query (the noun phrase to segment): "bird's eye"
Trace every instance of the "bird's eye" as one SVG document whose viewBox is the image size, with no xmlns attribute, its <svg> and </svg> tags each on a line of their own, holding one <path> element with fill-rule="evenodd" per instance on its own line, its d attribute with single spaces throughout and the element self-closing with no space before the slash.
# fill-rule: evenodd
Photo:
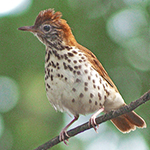
<svg viewBox="0 0 150 150">
<path fill-rule="evenodd" d="M 43 27 L 44 31 L 48 32 L 49 30 L 50 32 L 50 25 L 46 25 Z"/>
</svg>

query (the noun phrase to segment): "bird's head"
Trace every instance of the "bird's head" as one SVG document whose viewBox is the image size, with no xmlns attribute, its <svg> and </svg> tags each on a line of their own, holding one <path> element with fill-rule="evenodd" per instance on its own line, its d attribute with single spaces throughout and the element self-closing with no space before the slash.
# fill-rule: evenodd
<svg viewBox="0 0 150 150">
<path fill-rule="evenodd" d="M 64 45 L 73 46 L 75 45 L 76 41 L 73 35 L 69 26 L 64 19 L 61 18 L 62 15 L 61 12 L 54 12 L 54 10 L 53 9 L 49 9 L 47 10 L 41 11 L 38 15 L 35 22 L 33 26 L 26 26 L 18 28 L 20 30 L 25 31 L 29 31 L 31 32 L 39 38 L 39 40 L 47 46 L 53 46 L 53 45 L 59 48 L 63 47 Z"/>
</svg>

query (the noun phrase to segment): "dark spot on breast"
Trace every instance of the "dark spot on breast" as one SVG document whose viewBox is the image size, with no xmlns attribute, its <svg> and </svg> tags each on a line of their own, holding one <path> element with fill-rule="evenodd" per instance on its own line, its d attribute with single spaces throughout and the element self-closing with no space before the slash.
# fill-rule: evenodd
<svg viewBox="0 0 150 150">
<path fill-rule="evenodd" d="M 47 86 L 50 90 L 50 86 L 47 82 Z"/>
<path fill-rule="evenodd" d="M 49 79 L 48 78 L 47 74 L 45 77 L 45 80 Z"/>
<path fill-rule="evenodd" d="M 80 93 L 79 97 L 82 98 L 84 96 L 83 93 Z"/>
<path fill-rule="evenodd" d="M 69 52 L 68 51 L 68 56 L 71 57 L 75 56 L 74 55 L 73 53 Z"/>
<path fill-rule="evenodd" d="M 101 99 L 101 95 L 98 91 L 98 95 L 100 101 Z"/>
<path fill-rule="evenodd" d="M 76 81 L 77 82 L 81 82 L 81 80 L 77 78 Z"/>
<path fill-rule="evenodd" d="M 54 55 L 55 55 L 55 58 L 56 56 L 59 60 L 61 58 L 59 54 L 58 54 L 56 50 L 52 50 Z"/>
<path fill-rule="evenodd" d="M 78 66 L 74 66 L 75 69 L 78 69 Z"/>
<path fill-rule="evenodd" d="M 83 89 L 86 91 L 88 91 L 88 88 L 86 87 Z"/>
<path fill-rule="evenodd" d="M 73 104 L 75 101 L 75 99 L 72 99 Z"/>
<path fill-rule="evenodd" d="M 65 62 L 63 62 L 64 69 L 67 69 L 67 66 Z"/>
<path fill-rule="evenodd" d="M 77 60 L 72 61 L 76 64 L 77 62 Z"/>
<path fill-rule="evenodd" d="M 48 67 L 52 66 L 51 65 L 51 62 L 49 62 L 47 66 Z"/>
<path fill-rule="evenodd" d="M 98 78 L 98 76 L 99 75 L 95 74 L 96 78 Z"/>
<path fill-rule="evenodd" d="M 92 82 L 95 83 L 95 80 L 93 78 Z"/>
<path fill-rule="evenodd" d="M 76 74 L 81 75 L 81 72 L 79 71 L 76 72 L 78 73 Z"/>
<path fill-rule="evenodd" d="M 105 91 L 105 85 L 103 83 L 103 87 Z"/>
<path fill-rule="evenodd" d="M 92 77 L 88 76 L 88 80 L 92 79 L 90 78 Z"/>
<path fill-rule="evenodd" d="M 71 51 L 75 54 L 77 54 L 77 52 L 75 50 Z"/>
<path fill-rule="evenodd" d="M 87 86 L 88 86 L 88 82 L 85 82 L 84 85 Z"/>
<path fill-rule="evenodd" d="M 51 75 L 51 81 L 53 81 L 53 75 Z"/>
<path fill-rule="evenodd" d="M 87 75 L 88 71 L 88 70 L 84 70 L 84 71 Z"/>
<path fill-rule="evenodd" d="M 100 83 L 102 83 L 101 77 L 100 79 Z"/>
<path fill-rule="evenodd" d="M 93 98 L 95 96 L 91 93 L 90 92 L 90 97 Z"/>
<path fill-rule="evenodd" d="M 97 85 L 93 84 L 93 88 L 96 88 L 96 86 Z"/>
<path fill-rule="evenodd" d="M 69 64 L 68 67 L 71 72 L 73 69 Z"/>
<path fill-rule="evenodd" d="M 98 90 L 100 90 L 100 86 L 97 86 Z"/>
<path fill-rule="evenodd" d="M 67 77 L 65 77 L 65 81 L 67 81 Z"/>
<path fill-rule="evenodd" d="M 69 64 L 71 61 L 69 58 L 68 60 Z"/>
<path fill-rule="evenodd" d="M 82 67 L 81 65 L 78 66 L 80 70 Z"/>
<path fill-rule="evenodd" d="M 57 76 L 60 77 L 60 74 L 58 72 Z"/>
<path fill-rule="evenodd" d="M 67 46 L 63 47 L 66 48 L 68 50 L 72 49 L 72 47 Z"/>
<path fill-rule="evenodd" d="M 56 66 L 52 60 L 51 62 L 52 65 L 55 69 L 56 67 Z"/>
<path fill-rule="evenodd" d="M 49 61 L 51 53 L 50 52 L 49 50 L 48 53 L 46 61 L 47 63 Z"/>
<path fill-rule="evenodd" d="M 80 58 L 79 62 L 81 63 L 82 61 Z"/>
<path fill-rule="evenodd" d="M 102 108 L 103 107 L 101 103 L 99 103 L 99 106 Z"/>
<path fill-rule="evenodd" d="M 106 90 L 107 95 L 110 95 L 110 93 Z"/>
<path fill-rule="evenodd" d="M 87 66 L 89 65 L 85 64 L 86 67 L 89 67 Z"/>
<path fill-rule="evenodd" d="M 95 105 L 97 105 L 97 101 L 95 101 Z"/>
<path fill-rule="evenodd" d="M 68 59 L 67 54 L 64 54 L 65 61 L 66 60 Z"/>
<path fill-rule="evenodd" d="M 92 103 L 92 101 L 93 100 L 89 99 L 89 103 Z"/>
<path fill-rule="evenodd" d="M 63 78 L 63 75 L 61 73 L 61 78 Z"/>
<path fill-rule="evenodd" d="M 50 76 L 50 70 L 51 69 L 47 68 L 48 76 Z"/>
<path fill-rule="evenodd" d="M 45 54 L 46 55 L 47 55 L 48 51 L 46 49 Z"/>
<path fill-rule="evenodd" d="M 71 88 L 73 89 L 71 90 L 75 92 L 77 90 L 75 88 Z"/>
</svg>

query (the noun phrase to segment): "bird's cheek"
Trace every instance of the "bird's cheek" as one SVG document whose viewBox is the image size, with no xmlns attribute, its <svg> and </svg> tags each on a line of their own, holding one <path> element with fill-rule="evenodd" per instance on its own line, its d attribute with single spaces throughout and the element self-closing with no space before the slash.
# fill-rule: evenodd
<svg viewBox="0 0 150 150">
<path fill-rule="evenodd" d="M 54 35 L 50 35 L 51 40 L 53 41 L 57 39 L 57 35 L 53 34 Z"/>
</svg>

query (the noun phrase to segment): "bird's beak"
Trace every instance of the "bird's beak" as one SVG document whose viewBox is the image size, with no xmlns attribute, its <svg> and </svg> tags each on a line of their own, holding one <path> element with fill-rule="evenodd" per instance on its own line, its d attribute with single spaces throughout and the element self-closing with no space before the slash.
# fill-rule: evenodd
<svg viewBox="0 0 150 150">
<path fill-rule="evenodd" d="M 24 26 L 17 29 L 20 30 L 25 31 L 34 32 L 32 33 L 36 32 L 36 30 L 34 26 Z"/>
</svg>

